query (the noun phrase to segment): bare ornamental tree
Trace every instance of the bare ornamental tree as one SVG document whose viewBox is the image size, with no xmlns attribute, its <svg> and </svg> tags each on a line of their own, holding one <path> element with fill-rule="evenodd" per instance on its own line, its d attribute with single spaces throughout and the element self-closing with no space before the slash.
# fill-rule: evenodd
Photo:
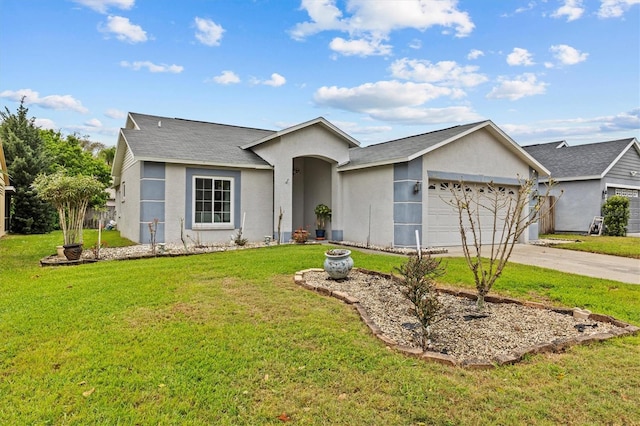
<svg viewBox="0 0 640 426">
<path fill-rule="evenodd" d="M 545 186 L 545 191 L 542 196 L 538 189 L 538 181 L 535 176 L 525 179 L 518 176 L 519 187 L 512 187 L 491 183 L 466 183 L 462 181 L 449 187 L 452 199 L 446 201 L 457 210 L 463 252 L 468 266 L 474 276 L 477 293 L 477 310 L 484 310 L 484 299 L 491 289 L 496 280 L 500 277 L 516 244 L 530 225 L 536 223 L 540 218 L 542 202 L 550 193 L 555 183 L 550 179 Z M 542 213 L 546 215 L 552 208 Z"/>
</svg>

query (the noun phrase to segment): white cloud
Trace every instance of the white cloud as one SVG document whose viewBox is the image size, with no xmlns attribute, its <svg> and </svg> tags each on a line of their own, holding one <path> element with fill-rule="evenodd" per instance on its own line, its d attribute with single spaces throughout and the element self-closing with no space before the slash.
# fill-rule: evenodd
<svg viewBox="0 0 640 426">
<path fill-rule="evenodd" d="M 300 8 L 306 10 L 312 21 L 308 22 L 298 23 L 290 32 L 291 37 L 297 40 L 302 40 L 311 35 L 328 30 L 347 30 L 348 26 L 348 22 L 342 20 L 342 12 L 335 4 L 335 0 L 302 0 Z"/>
<path fill-rule="evenodd" d="M 484 56 L 484 52 L 480 50 L 476 49 L 472 49 L 467 56 L 467 59 L 472 60 L 478 59 L 479 57 Z"/>
<path fill-rule="evenodd" d="M 512 52 L 508 55 L 506 60 L 509 65 L 514 66 L 530 66 L 535 64 L 532 59 L 532 54 L 526 49 L 515 47 Z"/>
<path fill-rule="evenodd" d="M 39 92 L 28 89 L 21 89 L 16 91 L 6 90 L 0 93 L 0 98 L 5 98 L 19 103 L 24 98 L 25 105 L 35 105 L 45 109 L 64 110 L 70 110 L 82 113 L 87 113 L 88 109 L 83 106 L 81 102 L 70 95 L 51 95 L 43 97 L 40 97 Z"/>
<path fill-rule="evenodd" d="M 131 63 L 127 61 L 121 61 L 120 64 L 123 67 L 132 69 L 138 71 L 143 68 L 147 68 L 148 71 L 154 73 L 180 73 L 184 70 L 183 66 L 176 65 L 174 64 L 170 65 L 164 64 L 155 64 L 149 61 L 135 61 Z"/>
<path fill-rule="evenodd" d="M 520 141 L 534 142 L 546 142 L 574 137 L 575 143 L 600 142 L 612 137 L 611 133 L 623 133 L 619 137 L 629 137 L 628 132 L 637 130 L 640 126 L 640 107 L 632 110 L 613 115 L 584 118 L 574 118 L 542 121 L 529 124 L 501 124 L 500 127 L 512 136 Z"/>
<path fill-rule="evenodd" d="M 349 134 L 376 134 L 381 133 L 388 132 L 392 130 L 392 126 L 364 126 L 358 123 L 353 122 L 339 121 L 333 121 L 331 122 L 341 129 Z"/>
<path fill-rule="evenodd" d="M 222 36 L 225 31 L 222 26 L 218 25 L 213 20 L 197 17 L 195 19 L 195 23 L 197 30 L 195 36 L 198 41 L 205 45 L 210 46 L 216 46 L 220 45 L 220 41 L 222 38 Z"/>
<path fill-rule="evenodd" d="M 414 39 L 409 43 L 409 47 L 412 49 L 418 50 L 419 49 L 422 47 L 422 40 L 418 39 Z"/>
<path fill-rule="evenodd" d="M 344 16 L 343 12 L 336 4 L 336 0 L 302 0 L 301 9 L 306 10 L 311 21 L 297 23 L 289 33 L 295 40 L 302 40 L 309 36 L 325 31 L 339 31 L 348 33 L 353 41 L 369 40 L 372 45 L 376 45 L 370 41 L 381 40 L 388 40 L 390 32 L 403 29 L 411 28 L 423 31 L 435 26 L 441 26 L 447 28 L 454 28 L 458 37 L 468 36 L 472 31 L 474 26 L 467 12 L 460 11 L 457 7 L 457 0 L 443 0 L 426 2 L 419 0 L 406 0 L 397 2 L 362 0 L 348 0 L 345 9 L 351 16 Z M 349 42 L 334 42 L 332 48 L 343 48 L 338 53 L 348 53 L 353 54 L 353 48 L 346 48 Z M 381 54 L 379 49 L 372 49 L 373 54 Z M 356 49 L 361 53 L 366 50 Z M 392 48 L 384 46 L 386 50 Z"/>
<path fill-rule="evenodd" d="M 105 111 L 104 115 L 110 118 L 115 119 L 122 119 L 126 118 L 127 114 L 126 112 L 116 109 L 111 108 L 106 111 Z"/>
<path fill-rule="evenodd" d="M 537 81 L 537 77 L 531 73 L 525 73 L 512 80 L 502 77 L 498 78 L 499 85 L 493 88 L 487 96 L 490 99 L 500 99 L 517 100 L 527 96 L 543 94 L 546 92 L 547 83 Z"/>
<path fill-rule="evenodd" d="M 367 83 L 351 88 L 333 86 L 329 87 L 325 86 L 318 89 L 314 95 L 314 99 L 317 104 L 354 112 L 367 112 L 380 109 L 389 109 L 408 106 L 418 106 L 436 98 L 456 94 L 452 88 L 440 87 L 427 83 L 400 82 L 395 81 L 381 81 L 373 83 Z"/>
<path fill-rule="evenodd" d="M 118 40 L 131 43 L 147 42 L 148 38 L 146 33 L 139 25 L 135 25 L 130 22 L 128 18 L 117 16 L 108 16 L 106 25 L 100 25 L 99 30 L 106 34 L 113 34 Z"/>
<path fill-rule="evenodd" d="M 583 0 L 565 0 L 564 5 L 557 9 L 551 16 L 555 18 L 561 18 L 565 16 L 567 17 L 567 22 L 570 22 L 579 19 L 583 14 L 585 10 L 583 6 Z"/>
<path fill-rule="evenodd" d="M 35 126 L 40 128 L 45 129 L 57 130 L 58 128 L 54 121 L 50 119 L 44 118 L 35 118 L 34 123 Z"/>
<path fill-rule="evenodd" d="M 374 119 L 412 125 L 417 125 L 447 123 L 457 122 L 457 123 L 477 121 L 484 118 L 467 106 L 454 106 L 456 107 L 434 108 L 423 108 L 407 107 L 395 108 L 388 110 L 373 110 L 368 113 Z"/>
<path fill-rule="evenodd" d="M 83 124 L 89 128 L 102 128 L 103 126 L 102 122 L 98 119 L 96 118 L 92 118 Z"/>
<path fill-rule="evenodd" d="M 601 0 L 601 5 L 598 11 L 598 16 L 601 18 L 611 18 L 620 17 L 634 5 L 640 4 L 640 0 Z"/>
<path fill-rule="evenodd" d="M 74 2 L 79 4 L 90 8 L 98 12 L 102 13 L 106 13 L 109 8 L 114 7 L 119 9 L 128 10 L 132 8 L 136 0 L 73 0 Z"/>
<path fill-rule="evenodd" d="M 551 46 L 549 50 L 553 53 L 554 57 L 558 60 L 561 65 L 574 65 L 581 62 L 585 61 L 588 57 L 588 53 L 583 53 L 572 47 L 564 44 L 559 45 L 555 45 Z"/>
<path fill-rule="evenodd" d="M 273 73 L 270 79 L 265 81 L 260 82 L 262 83 L 262 84 L 274 87 L 279 87 L 285 84 L 286 82 L 286 78 L 281 75 L 277 73 Z"/>
<path fill-rule="evenodd" d="M 485 75 L 476 72 L 479 68 L 476 66 L 463 66 L 459 65 L 454 61 L 441 61 L 434 64 L 426 60 L 412 60 L 404 58 L 393 62 L 390 68 L 393 76 L 397 78 L 419 82 L 432 83 L 439 83 L 456 87 L 474 87 L 489 80 Z"/>
<path fill-rule="evenodd" d="M 229 70 L 224 70 L 220 75 L 213 77 L 212 81 L 216 83 L 226 85 L 240 83 L 240 78 L 234 72 Z"/>
<path fill-rule="evenodd" d="M 273 73 L 270 79 L 268 80 L 262 80 L 255 78 L 255 77 L 251 79 L 251 84 L 258 85 L 266 85 L 274 87 L 278 87 L 284 85 L 286 82 L 286 78 L 281 75 L 277 73 Z"/>
<path fill-rule="evenodd" d="M 330 42 L 329 46 L 332 50 L 345 56 L 361 56 L 386 55 L 391 54 L 392 46 L 387 44 L 381 44 L 383 40 L 367 39 L 363 38 L 359 39 L 346 40 L 340 37 L 336 37 Z"/>
</svg>

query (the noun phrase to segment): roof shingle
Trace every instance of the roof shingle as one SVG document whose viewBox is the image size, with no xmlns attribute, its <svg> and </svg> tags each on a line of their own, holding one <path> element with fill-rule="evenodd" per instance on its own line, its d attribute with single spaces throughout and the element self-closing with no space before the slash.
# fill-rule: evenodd
<svg viewBox="0 0 640 426">
<path fill-rule="evenodd" d="M 271 130 L 258 129 L 164 117 L 134 113 L 129 113 L 140 130 L 134 129 L 122 129 L 122 133 L 133 153 L 137 158 L 158 159 L 165 161 L 238 165 L 247 165 L 264 166 L 268 165 L 263 159 L 250 150 L 242 150 L 240 146 L 260 139 L 275 132 Z"/>
<path fill-rule="evenodd" d="M 632 142 L 632 138 L 573 146 L 568 146 L 560 142 L 555 142 L 526 146 L 522 146 L 528 153 L 550 170 L 552 178 L 589 177 L 601 176 L 618 157 Z"/>
</svg>

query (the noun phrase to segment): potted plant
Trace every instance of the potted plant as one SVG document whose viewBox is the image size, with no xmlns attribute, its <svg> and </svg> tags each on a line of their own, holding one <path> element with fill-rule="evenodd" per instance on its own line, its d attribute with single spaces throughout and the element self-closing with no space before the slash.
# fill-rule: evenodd
<svg viewBox="0 0 640 426">
<path fill-rule="evenodd" d="M 321 240 L 325 240 L 326 226 L 326 221 L 331 219 L 332 210 L 328 206 L 324 204 L 318 204 L 315 208 L 317 230 L 316 228 L 316 239 Z"/>
<path fill-rule="evenodd" d="M 92 176 L 80 175 L 72 176 L 62 169 L 52 174 L 41 174 L 34 181 L 32 186 L 40 198 L 51 203 L 57 209 L 64 240 L 64 253 L 68 260 L 78 260 L 82 253 L 82 239 L 83 223 L 87 207 L 93 198 L 101 194 L 106 187 Z"/>
<path fill-rule="evenodd" d="M 293 240 L 297 243 L 302 244 L 306 242 L 308 238 L 308 231 L 301 227 L 297 229 L 296 229 L 293 234 Z"/>
</svg>

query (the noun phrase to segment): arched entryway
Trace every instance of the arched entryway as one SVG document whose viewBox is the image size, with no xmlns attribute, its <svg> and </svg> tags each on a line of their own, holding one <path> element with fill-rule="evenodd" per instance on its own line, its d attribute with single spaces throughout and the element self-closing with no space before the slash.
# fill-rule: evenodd
<svg viewBox="0 0 640 426">
<path fill-rule="evenodd" d="M 302 228 L 307 230 L 311 239 L 315 237 L 316 221 L 316 217 L 314 211 L 316 206 L 321 203 L 332 206 L 332 164 L 324 159 L 313 157 L 298 157 L 293 159 L 292 176 L 293 185 L 292 190 L 292 232 L 298 228 Z M 330 235 L 331 223 L 329 222 L 326 227 L 327 229 L 327 235 Z"/>
</svg>

